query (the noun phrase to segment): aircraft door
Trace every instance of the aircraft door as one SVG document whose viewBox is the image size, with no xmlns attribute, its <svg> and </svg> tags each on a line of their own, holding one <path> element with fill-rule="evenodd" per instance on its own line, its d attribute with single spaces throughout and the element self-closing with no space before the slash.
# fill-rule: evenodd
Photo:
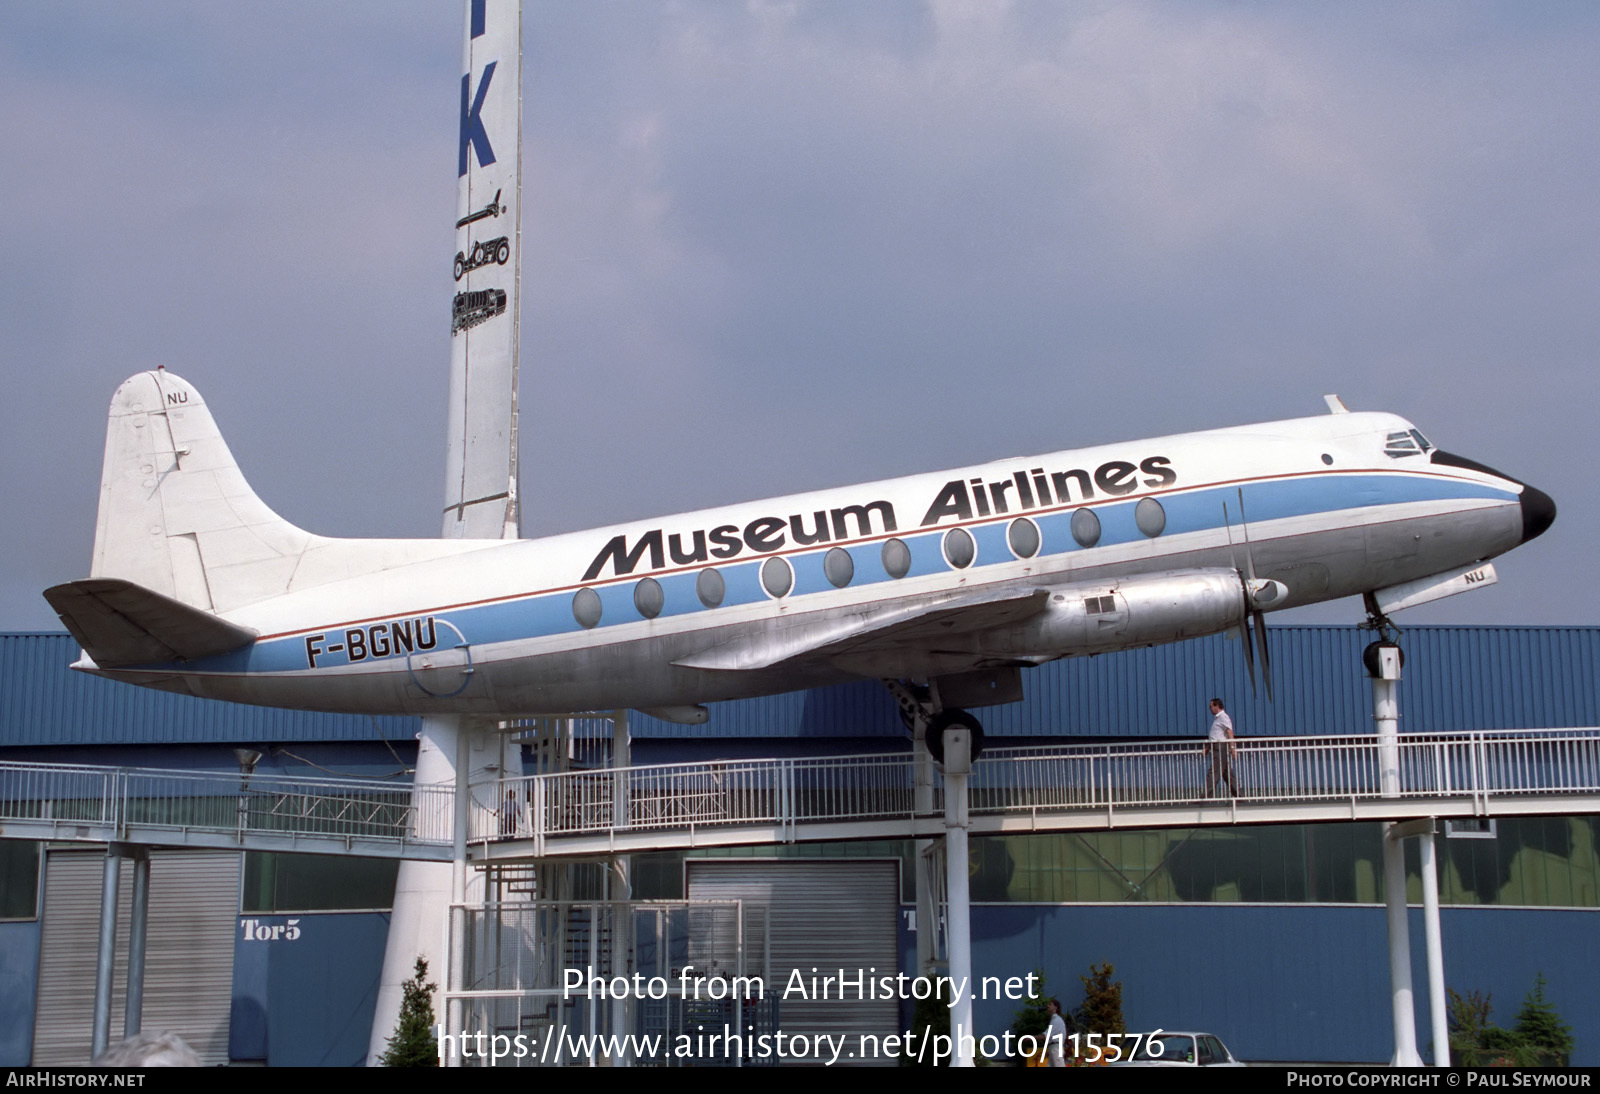
<svg viewBox="0 0 1600 1094">
<path fill-rule="evenodd" d="M 407 667 L 412 682 L 426 694 L 438 698 L 449 698 L 461 694 L 472 680 L 474 669 L 470 646 L 460 629 L 447 620 L 429 616 L 426 622 L 432 641 L 431 646 L 407 653 Z M 422 647 L 420 623 L 418 646 Z"/>
</svg>

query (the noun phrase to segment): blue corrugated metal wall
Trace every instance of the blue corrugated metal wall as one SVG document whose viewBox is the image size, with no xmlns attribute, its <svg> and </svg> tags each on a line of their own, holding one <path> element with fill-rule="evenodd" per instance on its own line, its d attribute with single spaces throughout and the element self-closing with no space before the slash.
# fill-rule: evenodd
<svg viewBox="0 0 1600 1094">
<path fill-rule="evenodd" d="M 41 926 L 38 920 L 0 923 L 0 1067 L 24 1067 L 30 1064 L 34 1029 L 35 1000 L 41 941 Z"/>
<path fill-rule="evenodd" d="M 1383 1059 L 1387 1054 L 1387 990 L 1380 908 L 1195 905 L 1177 909 L 1141 907 L 998 905 L 975 909 L 975 943 L 984 968 L 1018 976 L 1042 964 L 1064 996 L 1091 961 L 1114 960 L 1129 989 L 1129 1021 L 1141 1026 L 1189 1024 L 1213 1028 L 1242 1055 L 1263 1058 Z M 1205 700 L 1217 693 L 1227 698 L 1244 735 L 1364 733 L 1370 727 L 1370 690 L 1358 663 L 1369 633 L 1350 626 L 1282 627 L 1272 629 L 1278 702 L 1250 696 L 1239 645 L 1220 637 L 1054 664 L 1026 673 L 1027 702 L 981 712 L 991 736 L 1197 736 L 1206 726 Z M 78 649 L 67 634 L 0 635 L 0 747 L 35 749 L 79 745 L 198 745 L 204 742 L 376 741 L 412 738 L 415 718 L 359 718 L 236 706 L 127 687 L 69 671 Z M 1403 730 L 1411 731 L 1600 725 L 1600 628 L 1418 627 L 1405 632 L 1406 681 L 1401 689 Z M 1453 987 L 1494 992 L 1500 1023 L 1509 1023 L 1538 970 L 1551 977 L 1550 997 L 1577 1029 L 1582 1062 L 1600 1060 L 1586 1046 L 1600 1045 L 1600 1010 L 1587 987 L 1600 963 L 1596 911 L 1448 909 L 1445 943 Z M 892 703 L 878 684 L 866 682 L 716 706 L 710 726 L 689 728 L 635 715 L 632 730 L 669 751 L 686 739 L 749 738 L 740 748 L 759 751 L 759 738 L 809 738 L 817 745 L 864 737 L 903 738 Z M 240 1002 L 265 1011 L 240 1023 L 250 1054 L 278 1051 L 301 1040 L 329 1061 L 364 1039 L 351 1015 L 370 1012 L 364 980 L 346 985 L 359 996 L 314 1012 L 301 1004 L 324 990 L 325 951 L 316 945 L 241 957 Z M 0 930 L 0 977 L 31 979 L 26 962 L 37 959 L 38 923 L 29 921 Z M 382 958 L 376 917 L 329 920 L 356 935 L 327 934 L 335 953 L 360 942 L 349 967 L 375 971 Z M 996 1032 L 1010 1024 L 1008 1009 L 979 1007 L 980 1029 Z M 330 1040 L 326 1023 L 351 1021 Z"/>
<path fill-rule="evenodd" d="M 359 1066 L 366 1058 L 390 916 L 380 912 L 346 912 L 240 916 L 266 926 L 286 926 L 293 920 L 300 936 L 267 941 L 236 939 L 230 1034 L 230 1059 L 262 1061 L 272 1066 Z"/>
<path fill-rule="evenodd" d="M 418 729 L 418 719 L 323 714 L 245 706 L 127 686 L 72 671 L 68 666 L 81 655 L 76 642 L 67 634 L 0 634 L 0 747 L 60 745 L 171 744 L 222 741 L 233 743 L 281 743 L 299 741 L 411 741 Z"/>
<path fill-rule="evenodd" d="M 1270 629 L 1276 701 L 1251 692 L 1239 642 L 1220 636 L 1089 658 L 1070 658 L 1023 672 L 1026 701 L 978 712 L 988 734 L 1002 737 L 1061 736 L 1167 737 L 1202 734 L 1209 725 L 1208 699 L 1224 696 L 1241 735 L 1323 735 L 1371 732 L 1371 690 L 1359 658 L 1372 633 L 1354 626 L 1283 626 Z M 1406 656 L 1405 679 L 1400 689 L 1402 732 L 1435 732 L 1465 729 L 1592 726 L 1600 723 L 1600 627 L 1411 627 L 1400 638 Z M 631 722 L 634 736 L 813 737 L 900 736 L 904 733 L 884 690 L 873 682 L 715 705 L 710 724 L 692 731 L 640 715 Z"/>
<path fill-rule="evenodd" d="M 1200 735 L 1209 723 L 1206 701 L 1215 694 L 1225 697 L 1241 735 L 1320 735 L 1370 731 L 1371 698 L 1358 658 L 1371 633 L 1353 626 L 1281 626 L 1271 629 L 1276 702 L 1251 694 L 1239 643 L 1219 636 L 1116 654 L 1060 661 L 1024 672 L 1026 702 L 980 712 L 991 737 L 1078 736 L 1155 737 Z M 79 651 L 67 634 L 0 634 L 0 746 L 91 744 L 410 740 L 418 720 L 314 714 L 221 703 L 124 686 L 69 671 Z M 1587 726 L 1600 724 L 1600 627 L 1415 627 L 1401 637 L 1407 660 L 1401 695 L 1402 731 L 1423 733 L 1462 729 Z M 646 738 L 901 737 L 903 732 L 888 693 L 873 681 L 715 705 L 708 726 L 686 727 L 635 714 L 632 734 Z"/>
</svg>

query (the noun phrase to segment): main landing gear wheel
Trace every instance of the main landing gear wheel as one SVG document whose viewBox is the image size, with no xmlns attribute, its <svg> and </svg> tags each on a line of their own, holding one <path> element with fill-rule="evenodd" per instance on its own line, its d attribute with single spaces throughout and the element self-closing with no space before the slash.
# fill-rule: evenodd
<svg viewBox="0 0 1600 1094">
<path fill-rule="evenodd" d="M 965 729 L 971 734 L 971 759 L 976 762 L 983 748 L 984 735 L 980 724 L 969 712 L 959 709 L 947 709 L 934 716 L 928 726 L 925 736 L 925 743 L 932 758 L 942 766 L 944 759 L 944 732 L 948 729 Z"/>
</svg>

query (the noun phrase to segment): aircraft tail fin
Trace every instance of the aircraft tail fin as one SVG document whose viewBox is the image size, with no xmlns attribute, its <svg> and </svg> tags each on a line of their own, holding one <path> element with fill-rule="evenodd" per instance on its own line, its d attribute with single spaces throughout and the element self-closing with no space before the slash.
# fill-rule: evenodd
<svg viewBox="0 0 1600 1094">
<path fill-rule="evenodd" d="M 222 613 L 296 591 L 414 563 L 500 546 L 500 540 L 337 539 L 318 536 L 300 529 L 272 511 L 249 486 L 197 389 L 170 372 L 159 370 L 136 375 L 120 385 L 111 403 L 90 581 L 113 578 L 153 596 L 204 612 Z"/>
<path fill-rule="evenodd" d="M 90 658 L 102 668 L 206 657 L 239 649 L 253 641 L 259 633 L 124 580 L 93 578 L 51 587 L 43 594 Z"/>
<path fill-rule="evenodd" d="M 197 389 L 172 373 L 163 370 L 140 373 L 120 385 L 110 409 L 91 577 L 119 579 L 181 604 L 207 611 L 221 611 L 283 592 L 300 558 L 318 539 L 278 516 L 259 499 L 244 478 Z"/>
</svg>

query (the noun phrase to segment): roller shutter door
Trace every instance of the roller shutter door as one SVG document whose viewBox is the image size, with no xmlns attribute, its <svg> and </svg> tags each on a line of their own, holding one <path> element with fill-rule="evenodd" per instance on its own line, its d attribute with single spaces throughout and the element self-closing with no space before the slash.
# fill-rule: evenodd
<svg viewBox="0 0 1600 1094">
<path fill-rule="evenodd" d="M 770 907 L 771 977 L 767 991 L 781 993 L 797 969 L 809 993 L 815 977 L 863 976 L 892 977 L 899 972 L 897 922 L 899 903 L 899 863 L 852 860 L 825 862 L 731 861 L 689 861 L 687 894 L 691 900 L 741 900 Z M 783 999 L 778 1023 L 787 1035 L 848 1034 L 852 1049 L 860 1033 L 890 1036 L 898 1031 L 900 1010 L 897 1000 L 858 999 L 853 987 L 845 1000 L 838 999 L 836 985 L 831 999 Z M 839 1063 L 895 1064 L 894 1059 L 868 1061 L 840 1059 Z"/>
<path fill-rule="evenodd" d="M 142 1029 L 153 1032 L 170 1030 L 180 1035 L 207 1064 L 227 1064 L 234 942 L 237 923 L 240 859 L 238 852 L 154 851 L 151 863 Z M 47 853 L 38 996 L 32 1064 L 36 1066 L 80 1066 L 89 1062 L 104 852 L 52 849 Z M 133 868 L 130 860 L 122 860 L 110 1034 L 113 1044 L 123 1036 L 129 923 Z"/>
</svg>

